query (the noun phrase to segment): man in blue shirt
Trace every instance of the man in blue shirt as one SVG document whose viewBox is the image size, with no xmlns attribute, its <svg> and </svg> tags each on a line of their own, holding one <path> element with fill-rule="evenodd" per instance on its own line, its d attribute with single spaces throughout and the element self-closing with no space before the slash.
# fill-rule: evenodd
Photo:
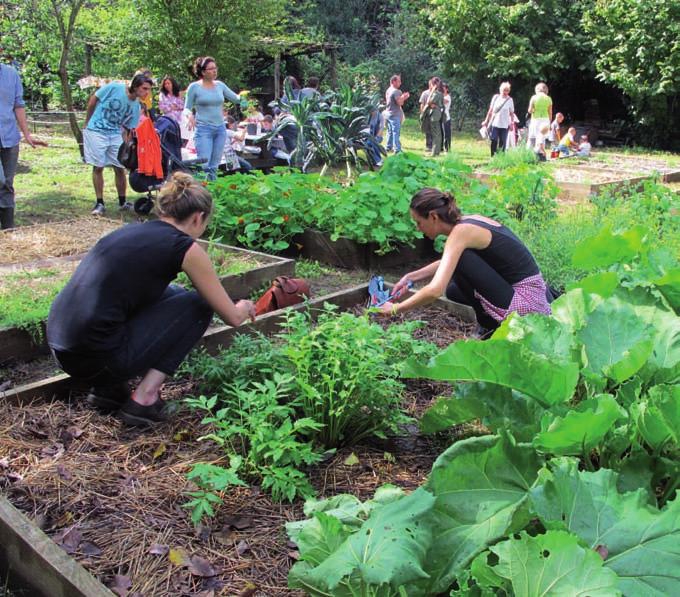
<svg viewBox="0 0 680 597">
<path fill-rule="evenodd" d="M 0 229 L 14 228 L 15 196 L 13 182 L 17 168 L 19 152 L 20 130 L 26 141 L 33 147 L 40 145 L 47 146 L 45 142 L 34 140 L 29 132 L 26 118 L 25 105 L 23 98 L 23 87 L 19 75 L 15 69 L 5 64 L 0 64 Z"/>
<path fill-rule="evenodd" d="M 93 166 L 93 182 L 96 200 L 92 215 L 102 215 L 105 211 L 103 196 L 104 186 L 103 168 L 107 166 L 113 166 L 115 174 L 115 181 L 121 210 L 133 210 L 132 204 L 126 201 L 127 182 L 124 168 L 117 159 L 118 151 L 123 141 L 123 133 L 127 136 L 139 123 L 141 108 L 139 100 L 144 98 L 150 93 L 153 82 L 146 74 L 136 74 L 128 88 L 124 83 L 113 82 L 102 87 L 95 92 L 88 101 L 85 128 L 83 132 L 84 152 L 85 162 Z"/>
</svg>

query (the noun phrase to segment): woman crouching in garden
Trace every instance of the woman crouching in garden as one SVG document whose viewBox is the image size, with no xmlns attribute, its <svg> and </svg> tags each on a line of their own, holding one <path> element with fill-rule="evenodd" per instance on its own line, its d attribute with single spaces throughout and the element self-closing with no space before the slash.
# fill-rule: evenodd
<svg viewBox="0 0 680 597">
<path fill-rule="evenodd" d="M 422 233 L 433 240 L 440 235 L 448 236 L 441 260 L 404 275 L 394 288 L 395 293 L 407 287 L 409 280 L 414 282 L 431 278 L 428 284 L 401 303 L 386 303 L 380 308 L 384 314 L 396 314 L 433 302 L 445 292 L 448 299 L 473 307 L 475 311 L 482 336 L 495 329 L 513 311 L 521 315 L 532 312 L 550 314 L 550 302 L 552 296 L 531 253 L 512 231 L 495 220 L 479 215 L 463 216 L 452 195 L 433 188 L 425 188 L 413 196 L 410 206 L 411 216 Z"/>
<path fill-rule="evenodd" d="M 228 324 L 235 326 L 256 315 L 252 301 L 232 302 L 222 286 L 206 253 L 195 241 L 204 233 L 212 210 L 212 199 L 208 191 L 186 173 L 175 173 L 161 191 L 157 201 L 158 220 L 124 226 L 101 239 L 84 258 L 68 283 L 52 303 L 47 326 L 48 343 L 61 367 L 74 378 L 85 380 L 93 386 L 87 401 L 104 411 L 119 411 L 119 416 L 130 425 L 146 425 L 164 420 L 166 416 L 160 396 L 161 385 L 177 368 L 208 327 L 214 311 Z M 187 274 L 197 291 L 188 291 L 171 284 L 181 270 Z M 137 375 L 143 377 L 131 395 L 126 382 Z"/>
</svg>

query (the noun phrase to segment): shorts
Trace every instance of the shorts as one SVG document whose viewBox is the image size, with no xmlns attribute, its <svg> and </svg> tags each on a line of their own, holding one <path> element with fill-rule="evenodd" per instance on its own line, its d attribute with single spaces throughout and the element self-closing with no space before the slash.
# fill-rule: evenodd
<svg viewBox="0 0 680 597">
<path fill-rule="evenodd" d="M 123 141 L 121 133 L 114 133 L 110 134 L 88 129 L 83 129 L 84 152 L 85 162 L 93 166 L 98 167 L 112 166 L 119 168 L 123 168 L 117 157 L 119 149 Z"/>
</svg>

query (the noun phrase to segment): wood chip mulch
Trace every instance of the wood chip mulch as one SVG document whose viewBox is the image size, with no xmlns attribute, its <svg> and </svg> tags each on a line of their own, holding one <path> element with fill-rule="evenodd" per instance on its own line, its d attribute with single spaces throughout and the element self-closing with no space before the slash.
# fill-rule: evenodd
<svg viewBox="0 0 680 597">
<path fill-rule="evenodd" d="M 213 442 L 197 440 L 206 430 L 197 414 L 182 410 L 168 422 L 145 431 L 126 428 L 117 419 L 92 411 L 77 394 L 69 401 L 37 402 L 21 405 L 5 404 L 0 412 L 0 487 L 12 502 L 104 584 L 130 596 L 162 597 L 227 595 L 256 596 L 300 595 L 286 587 L 287 572 L 298 556 L 295 546 L 287 541 L 284 523 L 304 518 L 301 502 L 278 504 L 256 486 L 225 491 L 224 503 L 211 523 L 194 528 L 183 505 L 192 486 L 184 476 L 195 462 L 222 463 L 219 449 Z M 378 487 L 389 482 L 411 491 L 424 482 L 436 456 L 447 447 L 457 430 L 444 437 L 419 436 L 416 424 L 407 427 L 404 437 L 343 449 L 308 473 L 320 497 L 349 492 L 363 499 L 370 498 Z M 469 327 L 447 313 L 423 310 L 412 316 L 431 321 L 420 333 L 442 346 L 469 332 Z M 437 394 L 446 392 L 446 384 L 409 380 L 404 404 L 408 414 L 419 415 Z M 180 399 L 194 390 L 190 381 L 180 380 L 166 384 L 166 398 Z M 358 464 L 345 464 L 349 454 L 357 456 Z"/>
</svg>

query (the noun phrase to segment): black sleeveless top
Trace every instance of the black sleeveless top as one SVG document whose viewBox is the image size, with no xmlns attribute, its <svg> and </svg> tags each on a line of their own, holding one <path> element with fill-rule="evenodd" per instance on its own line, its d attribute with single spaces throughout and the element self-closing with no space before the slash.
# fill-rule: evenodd
<svg viewBox="0 0 680 597">
<path fill-rule="evenodd" d="M 528 249 L 512 231 L 504 225 L 498 226 L 467 216 L 461 219 L 460 223 L 475 225 L 490 231 L 492 237 L 489 246 L 485 249 L 467 249 L 473 251 L 477 254 L 507 281 L 511 286 L 520 281 L 540 273 L 537 263 Z"/>
<path fill-rule="evenodd" d="M 167 222 L 156 220 L 140 224 L 129 224 L 102 238 L 88 253 L 79 265 L 68 283 L 55 299 L 50 310 L 47 326 L 47 337 L 50 347 L 58 351 L 75 353 L 106 352 L 117 349 L 123 343 L 124 323 L 141 310 L 155 303 L 181 270 L 185 254 L 195 240 Z"/>
</svg>

